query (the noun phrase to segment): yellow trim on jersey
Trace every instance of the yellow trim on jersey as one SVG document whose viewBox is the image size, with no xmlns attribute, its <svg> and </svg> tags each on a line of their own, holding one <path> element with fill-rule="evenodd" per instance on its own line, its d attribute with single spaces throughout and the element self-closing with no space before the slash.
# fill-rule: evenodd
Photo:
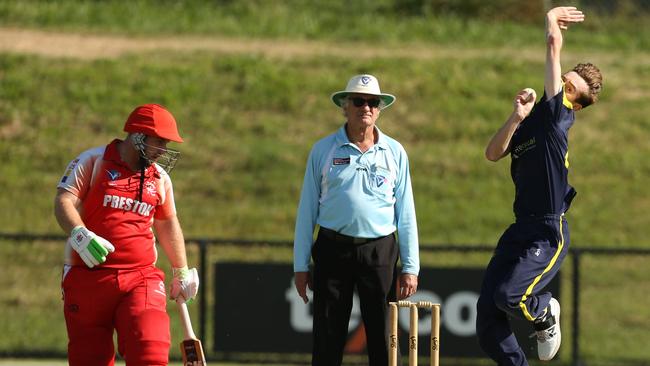
<svg viewBox="0 0 650 366">
<path fill-rule="evenodd" d="M 566 168 L 568 169 L 570 164 L 569 163 L 568 157 L 569 155 L 568 149 L 565 155 L 564 163 Z"/>
<path fill-rule="evenodd" d="M 567 99 L 565 89 L 565 85 L 566 84 L 562 83 L 563 102 L 563 105 L 567 107 L 569 109 L 573 110 L 573 104 Z"/>
<path fill-rule="evenodd" d="M 526 319 L 530 321 L 534 321 L 536 319 L 529 313 L 525 303 L 526 299 L 530 296 L 535 285 L 540 281 L 541 277 L 551 269 L 556 262 L 559 255 L 562 251 L 564 244 L 562 221 L 564 216 L 563 213 L 560 217 L 560 224 L 559 229 L 561 238 L 559 244 L 558 249 L 548 265 L 540 275 L 536 277 L 527 289 L 520 302 L 519 306 L 523 313 Z"/>
</svg>

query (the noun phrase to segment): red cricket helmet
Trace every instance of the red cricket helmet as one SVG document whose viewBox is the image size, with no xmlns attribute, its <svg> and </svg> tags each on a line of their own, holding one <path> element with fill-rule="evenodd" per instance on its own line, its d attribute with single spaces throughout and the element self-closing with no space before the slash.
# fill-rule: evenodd
<svg viewBox="0 0 650 366">
<path fill-rule="evenodd" d="M 134 109 L 129 116 L 124 127 L 124 132 L 135 133 L 142 133 L 146 135 L 153 136 L 176 142 L 182 143 L 183 141 L 178 132 L 176 122 L 172 114 L 159 104 L 145 104 Z"/>
</svg>

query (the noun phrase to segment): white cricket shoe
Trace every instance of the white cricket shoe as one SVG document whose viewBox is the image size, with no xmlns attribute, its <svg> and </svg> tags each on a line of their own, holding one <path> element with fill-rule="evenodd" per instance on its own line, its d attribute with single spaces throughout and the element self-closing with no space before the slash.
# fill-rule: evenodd
<svg viewBox="0 0 650 366">
<path fill-rule="evenodd" d="M 550 361 L 557 353 L 560 347 L 561 341 L 560 318 L 560 304 L 555 298 L 551 298 L 547 311 L 544 317 L 536 320 L 535 319 L 534 326 L 536 332 L 538 347 L 538 356 L 541 361 Z"/>
</svg>

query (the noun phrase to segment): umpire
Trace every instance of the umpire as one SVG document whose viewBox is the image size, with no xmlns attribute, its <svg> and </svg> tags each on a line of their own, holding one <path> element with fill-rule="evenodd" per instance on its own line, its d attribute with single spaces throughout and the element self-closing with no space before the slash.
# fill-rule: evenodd
<svg viewBox="0 0 650 366">
<path fill-rule="evenodd" d="M 381 132 L 375 124 L 380 112 L 395 101 L 394 95 L 381 93 L 377 79 L 373 76 L 365 74 L 351 77 L 345 90 L 331 94 L 331 99 L 342 111 L 347 121 L 336 132 L 318 141 L 313 147 L 308 158 L 296 223 L 294 243 L 294 268 L 296 290 L 307 304 L 307 286 L 314 290 L 313 346 L 312 365 L 341 365 L 344 347 L 346 342 L 354 289 L 358 291 L 362 316 L 366 332 L 369 366 L 385 366 L 388 362 L 387 323 L 388 302 L 411 296 L 417 290 L 419 266 L 418 235 L 407 153 L 400 143 Z M 402 273 L 399 277 L 399 295 L 397 288 L 397 266 L 398 254 L 402 264 Z M 309 276 L 310 257 L 314 259 L 313 278 Z M 312 245 L 314 229 L 317 223 L 320 227 L 316 240 Z"/>
</svg>

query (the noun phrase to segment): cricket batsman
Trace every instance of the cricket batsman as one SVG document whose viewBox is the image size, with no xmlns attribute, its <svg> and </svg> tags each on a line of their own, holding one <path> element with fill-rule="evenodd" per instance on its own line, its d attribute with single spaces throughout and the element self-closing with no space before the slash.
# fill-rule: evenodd
<svg viewBox="0 0 650 366">
<path fill-rule="evenodd" d="M 537 104 L 534 91 L 524 89 L 515 96 L 513 113 L 492 138 L 486 149 L 486 159 L 497 161 L 509 154 L 511 158 L 511 174 L 515 187 L 514 212 L 516 220 L 502 235 L 486 270 L 478 303 L 476 325 L 479 342 L 483 350 L 500 366 L 523 366 L 529 364 L 509 325 L 507 315 L 528 320 L 536 332 L 539 360 L 551 360 L 558 352 L 561 342 L 560 319 L 560 304 L 545 287 L 557 273 L 569 249 L 569 230 L 565 214 L 577 192 L 568 182 L 569 163 L 568 132 L 574 121 L 576 112 L 596 102 L 602 87 L 602 75 L 597 67 L 589 63 L 582 63 L 565 73 L 561 72 L 560 57 L 563 41 L 562 31 L 570 25 L 584 21 L 584 14 L 574 7 L 556 7 L 547 12 L 546 19 L 546 57 L 544 94 Z"/>
<path fill-rule="evenodd" d="M 158 104 L 147 104 L 135 108 L 126 121 L 124 131 L 128 133 L 124 140 L 116 139 L 105 146 L 93 148 L 82 153 L 69 164 L 59 183 L 54 203 L 54 212 L 59 225 L 69 236 L 65 248 L 65 260 L 62 279 L 64 310 L 68 336 L 68 358 L 70 366 L 109 366 L 114 364 L 115 354 L 113 335 L 117 332 L 117 350 L 125 360 L 127 366 L 167 365 L 171 340 L 166 305 L 167 296 L 163 272 L 155 266 L 157 258 L 156 241 L 160 244 L 171 264 L 173 276 L 169 296 L 173 300 L 187 301 L 195 297 L 200 282 L 195 268 L 188 270 L 184 238 L 176 213 L 172 184 L 169 174 L 179 156 L 179 152 L 166 148 L 169 141 L 182 143 L 173 114 Z"/>
</svg>

